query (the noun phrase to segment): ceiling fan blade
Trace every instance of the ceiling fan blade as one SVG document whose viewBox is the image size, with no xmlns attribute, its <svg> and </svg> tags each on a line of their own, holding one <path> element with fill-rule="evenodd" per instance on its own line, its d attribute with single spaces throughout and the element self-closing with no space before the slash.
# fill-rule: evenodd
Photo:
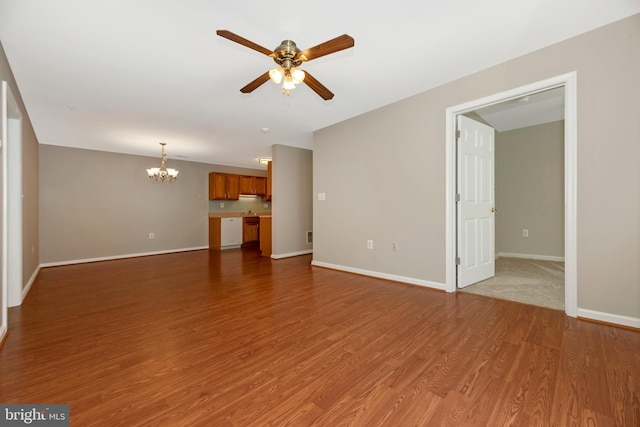
<svg viewBox="0 0 640 427">
<path fill-rule="evenodd" d="M 273 54 L 273 51 L 265 48 L 253 42 L 238 35 L 227 30 L 217 30 L 216 34 L 222 37 L 230 40 L 269 56 Z"/>
<path fill-rule="evenodd" d="M 239 90 L 243 93 L 249 93 L 253 91 L 266 82 L 270 79 L 269 74 L 269 72 L 267 71 L 241 89 Z"/>
<path fill-rule="evenodd" d="M 354 39 L 350 36 L 345 34 L 303 51 L 300 53 L 299 58 L 305 61 L 311 60 L 346 49 L 350 48 L 354 46 Z"/>
<path fill-rule="evenodd" d="M 329 100 L 333 98 L 334 94 L 316 79 L 309 73 L 305 70 L 305 77 L 303 81 L 308 86 L 321 97 L 325 100 Z"/>
</svg>

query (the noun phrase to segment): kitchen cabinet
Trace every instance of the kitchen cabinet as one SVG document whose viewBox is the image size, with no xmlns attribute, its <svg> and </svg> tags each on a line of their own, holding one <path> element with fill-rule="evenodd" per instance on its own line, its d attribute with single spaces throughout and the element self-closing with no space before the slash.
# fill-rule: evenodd
<svg viewBox="0 0 640 427">
<path fill-rule="evenodd" d="M 261 256 L 270 257 L 272 253 L 272 220 L 271 216 L 260 216 L 260 246 Z"/>
<path fill-rule="evenodd" d="M 238 200 L 240 192 L 239 184 L 240 182 L 240 176 L 238 175 L 213 172 L 209 174 L 209 200 Z"/>
<path fill-rule="evenodd" d="M 247 195 L 253 195 L 262 196 L 266 195 L 266 191 L 267 187 L 266 181 L 267 181 L 266 177 L 248 176 L 240 176 L 239 186 L 240 188 L 240 194 Z"/>
<path fill-rule="evenodd" d="M 269 161 L 267 165 L 267 172 L 266 191 L 265 200 L 270 201 L 272 197 L 272 161 Z"/>
<path fill-rule="evenodd" d="M 257 242 L 259 239 L 259 225 L 260 221 L 259 217 L 255 216 L 249 216 L 243 218 L 243 244 Z"/>
<path fill-rule="evenodd" d="M 265 196 L 267 192 L 267 178 L 265 177 L 254 177 L 255 179 L 255 194 L 259 196 Z"/>
<path fill-rule="evenodd" d="M 211 218 L 210 216 L 209 221 L 209 250 L 221 250 L 221 218 L 217 217 Z"/>
</svg>

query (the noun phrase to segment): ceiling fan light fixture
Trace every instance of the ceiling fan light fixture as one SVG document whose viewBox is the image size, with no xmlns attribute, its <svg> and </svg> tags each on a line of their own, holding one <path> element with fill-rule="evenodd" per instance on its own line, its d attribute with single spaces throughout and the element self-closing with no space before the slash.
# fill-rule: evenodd
<svg viewBox="0 0 640 427">
<path fill-rule="evenodd" d="M 294 68 L 291 70 L 293 70 L 291 74 L 293 79 L 296 84 L 300 84 L 304 81 L 305 75 L 304 71 L 299 69 Z"/>
<path fill-rule="evenodd" d="M 333 99 L 334 94 L 311 75 L 297 68 L 305 62 L 347 49 L 352 48 L 355 43 L 353 38 L 347 34 L 344 34 L 305 50 L 300 50 L 292 40 L 285 40 L 277 47 L 273 51 L 265 48 L 245 38 L 226 30 L 217 30 L 216 34 L 229 40 L 254 50 L 273 59 L 276 64 L 277 68 L 264 73 L 240 89 L 240 93 L 250 93 L 271 79 L 277 84 L 284 80 L 282 87 L 282 93 L 288 95 L 291 89 L 295 89 L 296 85 L 305 82 L 314 92 L 325 100 Z"/>
<path fill-rule="evenodd" d="M 281 67 L 279 67 L 269 71 L 269 76 L 272 81 L 277 84 L 279 84 L 282 80 L 284 72 L 283 71 Z"/>
<path fill-rule="evenodd" d="M 291 90 L 296 88 L 296 83 L 290 75 L 285 75 L 284 81 L 283 84 L 283 90 L 287 90 L 285 91 Z"/>
</svg>

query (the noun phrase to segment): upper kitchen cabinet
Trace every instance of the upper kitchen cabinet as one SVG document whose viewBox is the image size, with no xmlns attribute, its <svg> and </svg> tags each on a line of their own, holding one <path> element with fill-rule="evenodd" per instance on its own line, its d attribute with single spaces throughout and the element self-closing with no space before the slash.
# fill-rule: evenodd
<svg viewBox="0 0 640 427">
<path fill-rule="evenodd" d="M 209 200 L 238 200 L 240 192 L 240 176 L 231 174 L 213 172 L 209 174 Z"/>
<path fill-rule="evenodd" d="M 240 194 L 249 195 L 253 195 L 262 196 L 266 195 L 267 187 L 267 181 L 266 177 L 246 176 L 240 176 Z"/>
<path fill-rule="evenodd" d="M 266 200 L 271 200 L 272 194 L 272 161 L 269 161 L 267 167 L 268 167 L 267 182 Z"/>
<path fill-rule="evenodd" d="M 267 178 L 265 177 L 254 177 L 255 179 L 255 194 L 261 196 L 265 196 L 267 192 Z"/>
</svg>

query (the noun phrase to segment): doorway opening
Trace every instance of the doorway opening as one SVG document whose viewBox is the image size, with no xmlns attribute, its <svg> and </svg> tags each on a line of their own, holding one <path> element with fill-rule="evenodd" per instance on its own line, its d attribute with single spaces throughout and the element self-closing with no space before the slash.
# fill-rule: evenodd
<svg viewBox="0 0 640 427">
<path fill-rule="evenodd" d="M 572 317 L 577 317 L 577 291 L 576 192 L 577 133 L 576 96 L 576 73 L 573 72 L 490 96 L 446 109 L 446 146 L 447 169 L 446 180 L 447 213 L 446 218 L 446 281 L 445 288 L 447 292 L 457 292 L 457 267 L 456 263 L 457 251 L 456 190 L 456 173 L 457 167 L 456 144 L 456 127 L 458 116 L 484 108 L 556 88 L 564 88 L 564 258 L 565 264 L 564 281 L 565 313 Z"/>
<path fill-rule="evenodd" d="M 463 263 L 458 267 L 457 287 L 464 292 L 482 295 L 556 309 L 564 311 L 564 177 L 564 87 L 562 86 L 465 113 L 467 119 L 459 125 L 458 130 L 465 129 L 458 141 L 458 187 L 469 162 L 468 135 L 472 129 L 477 136 L 488 132 L 487 143 L 492 150 L 485 154 L 491 161 L 483 161 L 482 156 L 475 163 L 490 169 L 486 174 L 493 187 L 485 190 L 488 206 L 483 209 L 478 205 L 470 206 L 469 188 L 457 189 L 465 196 L 458 204 L 458 253 Z M 468 249 L 465 254 L 467 227 L 461 227 L 461 214 L 466 212 L 465 219 L 476 219 L 466 210 L 470 207 L 486 213 L 481 231 L 491 232 L 493 240 L 486 239 L 486 254 L 478 250 L 482 257 L 473 257 L 474 252 Z M 482 265 L 473 266 L 474 258 L 486 261 L 490 268 L 485 275 L 478 275 L 476 270 L 481 270 Z M 476 158 L 481 147 L 474 147 L 472 153 Z M 482 235 L 472 241 L 482 243 L 485 239 Z M 489 187 L 477 185 L 471 188 Z"/>
</svg>

